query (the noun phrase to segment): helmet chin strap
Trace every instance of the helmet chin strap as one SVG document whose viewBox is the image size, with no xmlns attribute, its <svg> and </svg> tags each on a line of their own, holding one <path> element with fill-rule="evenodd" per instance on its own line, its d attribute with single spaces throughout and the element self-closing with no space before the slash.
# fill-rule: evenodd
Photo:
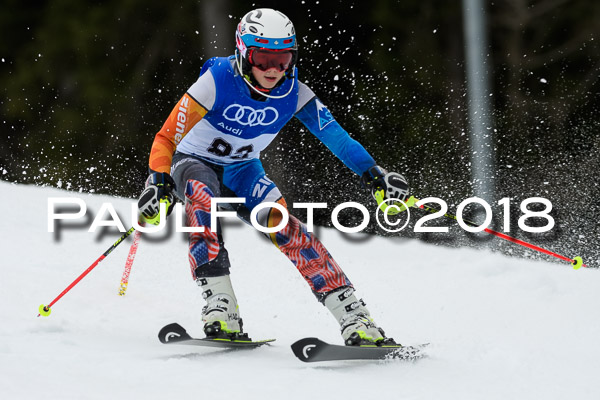
<svg viewBox="0 0 600 400">
<path fill-rule="evenodd" d="M 243 74 L 241 63 L 241 56 L 236 49 L 235 54 L 236 65 L 240 75 L 248 86 L 255 92 L 265 97 L 275 99 L 280 99 L 285 97 L 289 95 L 294 87 L 293 83 L 290 88 L 286 94 L 277 96 L 271 95 L 263 92 L 257 89 L 252 83 L 247 76 Z M 239 54 L 239 59 L 238 57 Z"/>
</svg>

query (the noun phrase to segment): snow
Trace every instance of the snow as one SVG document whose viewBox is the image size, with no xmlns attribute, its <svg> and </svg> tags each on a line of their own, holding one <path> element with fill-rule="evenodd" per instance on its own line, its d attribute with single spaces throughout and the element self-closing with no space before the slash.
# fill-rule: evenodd
<svg viewBox="0 0 600 400">
<path fill-rule="evenodd" d="M 83 228 L 61 230 L 59 239 L 47 231 L 48 197 L 82 197 L 95 216 L 103 201 L 112 203 L 127 226 L 132 200 L 0 182 L 3 214 L 1 235 L 2 255 L 0 350 L 0 390 L 4 399 L 192 399 L 226 398 L 237 399 L 334 399 L 361 395 L 383 399 L 598 399 L 600 364 L 599 274 L 597 270 L 572 270 L 568 265 L 511 258 L 481 250 L 441 248 L 416 241 L 352 234 L 352 240 L 335 230 L 318 228 L 318 235 L 354 283 L 376 320 L 390 336 L 405 344 L 430 342 L 429 357 L 416 363 L 398 362 L 336 362 L 305 364 L 294 358 L 289 345 L 299 338 L 312 335 L 337 344 L 341 342 L 336 322 L 311 294 L 305 282 L 285 257 L 250 227 L 234 221 L 225 222 L 225 237 L 233 264 L 232 275 L 246 329 L 254 339 L 278 338 L 273 346 L 246 351 L 230 351 L 160 344 L 156 336 L 161 327 L 174 321 L 182 324 L 193 335 L 201 335 L 200 312 L 203 302 L 198 288 L 190 278 L 184 234 L 174 234 L 159 242 L 141 241 L 125 297 L 116 295 L 131 239 L 123 243 L 53 307 L 50 317 L 37 317 L 39 304 L 48 304 L 116 240 L 117 234 L 100 236 Z"/>
</svg>

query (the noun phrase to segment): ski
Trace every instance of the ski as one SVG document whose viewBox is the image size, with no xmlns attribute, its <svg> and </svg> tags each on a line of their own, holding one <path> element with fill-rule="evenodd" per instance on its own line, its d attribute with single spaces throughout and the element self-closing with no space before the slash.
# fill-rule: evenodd
<svg viewBox="0 0 600 400">
<path fill-rule="evenodd" d="M 292 344 L 291 347 L 293 352 L 297 358 L 304 362 L 314 362 L 344 360 L 389 360 L 393 359 L 408 360 L 416 360 L 426 356 L 422 350 L 427 344 L 413 346 L 391 345 L 378 346 L 374 345 L 370 346 L 349 346 L 329 344 L 317 338 L 304 338 Z"/>
<path fill-rule="evenodd" d="M 158 337 L 161 343 L 166 344 L 179 344 L 222 348 L 249 349 L 258 347 L 269 343 L 275 341 L 275 339 L 269 339 L 256 341 L 248 340 L 234 340 L 218 338 L 194 338 L 190 336 L 182 326 L 176 323 L 172 323 L 162 328 L 159 332 Z"/>
</svg>

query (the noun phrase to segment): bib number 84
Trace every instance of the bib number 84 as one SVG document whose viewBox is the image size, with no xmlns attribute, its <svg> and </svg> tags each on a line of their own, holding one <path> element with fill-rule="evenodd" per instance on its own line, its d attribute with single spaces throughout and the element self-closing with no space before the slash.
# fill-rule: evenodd
<svg viewBox="0 0 600 400">
<path fill-rule="evenodd" d="M 210 153 L 215 155 L 219 157 L 230 157 L 234 159 L 244 159 L 248 158 L 249 153 L 253 152 L 253 146 L 252 144 L 241 147 L 234 152 L 233 147 L 230 143 L 225 140 L 221 138 L 215 138 L 207 150 Z"/>
</svg>

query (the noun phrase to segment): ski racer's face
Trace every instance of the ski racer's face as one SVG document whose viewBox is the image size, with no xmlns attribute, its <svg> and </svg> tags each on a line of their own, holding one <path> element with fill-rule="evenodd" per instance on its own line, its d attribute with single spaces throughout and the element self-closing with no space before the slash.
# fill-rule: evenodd
<svg viewBox="0 0 600 400">
<path fill-rule="evenodd" d="M 252 67 L 252 73 L 254 77 L 263 88 L 268 89 L 272 89 L 284 75 L 285 71 L 289 69 L 293 58 L 293 54 L 291 49 L 280 49 L 282 50 L 259 48 L 250 48 L 248 52 L 248 58 L 249 62 Z"/>
<path fill-rule="evenodd" d="M 278 82 L 282 79 L 285 74 L 285 70 L 281 71 L 275 67 L 270 68 L 264 71 L 254 66 L 253 66 L 251 71 L 253 76 L 256 80 L 263 88 L 267 89 L 271 89 L 275 87 Z"/>
</svg>

